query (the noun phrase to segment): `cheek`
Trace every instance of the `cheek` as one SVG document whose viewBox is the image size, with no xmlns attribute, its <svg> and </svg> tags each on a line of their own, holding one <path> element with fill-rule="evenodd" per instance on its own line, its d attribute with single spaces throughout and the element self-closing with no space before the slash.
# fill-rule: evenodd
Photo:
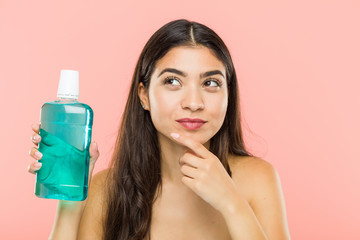
<svg viewBox="0 0 360 240">
<path fill-rule="evenodd" d="M 224 95 L 219 95 L 215 97 L 213 96 L 209 97 L 207 103 L 208 101 L 208 106 L 209 114 L 210 112 L 212 118 L 218 120 L 218 123 L 219 121 L 221 126 L 225 117 L 228 103 L 226 94 L 222 94 Z"/>
<path fill-rule="evenodd" d="M 159 124 L 163 124 L 167 122 L 168 122 L 169 118 L 171 118 L 172 114 L 176 108 L 178 103 L 177 102 L 177 98 L 172 95 L 170 96 L 169 92 L 168 91 L 164 91 L 161 89 L 153 89 L 155 90 L 149 92 L 150 113 L 153 121 L 155 125 Z"/>
</svg>

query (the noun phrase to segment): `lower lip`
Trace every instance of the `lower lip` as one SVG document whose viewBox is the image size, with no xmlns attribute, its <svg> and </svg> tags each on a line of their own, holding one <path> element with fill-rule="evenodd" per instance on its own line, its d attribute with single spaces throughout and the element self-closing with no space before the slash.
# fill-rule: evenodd
<svg viewBox="0 0 360 240">
<path fill-rule="evenodd" d="M 198 129 L 204 125 L 206 123 L 202 122 L 179 122 L 179 124 L 183 126 L 185 128 L 190 130 L 194 130 Z"/>
</svg>

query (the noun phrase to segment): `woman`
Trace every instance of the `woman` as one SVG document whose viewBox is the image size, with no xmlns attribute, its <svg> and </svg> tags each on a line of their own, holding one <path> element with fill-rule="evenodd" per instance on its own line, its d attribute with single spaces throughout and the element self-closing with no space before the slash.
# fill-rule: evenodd
<svg viewBox="0 0 360 240">
<path fill-rule="evenodd" d="M 271 164 L 248 153 L 244 146 L 241 127 L 236 74 L 229 51 L 217 34 L 202 24 L 185 20 L 175 20 L 163 26 L 147 42 L 137 62 L 112 161 L 111 167 L 96 174 L 91 181 L 88 198 L 85 202 L 71 202 L 59 201 L 58 209 L 51 237 L 55 239 L 217 239 L 290 239 L 280 181 L 276 171 Z M 99 154 L 95 143 L 90 146 L 91 162 L 91 172 Z M 33 143 L 38 144 L 40 140 L 38 133 L 39 125 L 34 125 Z M 37 148 L 32 148 L 30 155 L 38 160 L 42 157 L 36 156 Z M 30 172 L 35 172 L 40 168 L 33 163 L 29 167 Z"/>
</svg>

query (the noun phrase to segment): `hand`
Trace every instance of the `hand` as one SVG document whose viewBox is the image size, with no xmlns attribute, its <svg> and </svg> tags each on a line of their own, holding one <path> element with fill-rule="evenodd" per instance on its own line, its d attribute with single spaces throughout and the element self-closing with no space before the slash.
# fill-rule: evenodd
<svg viewBox="0 0 360 240">
<path fill-rule="evenodd" d="M 235 184 L 227 172 L 218 158 L 200 143 L 188 137 L 180 135 L 176 133 L 172 133 L 171 136 L 180 144 L 190 149 L 180 158 L 179 163 L 181 166 L 181 171 L 183 175 L 182 182 L 187 186 L 205 201 L 221 212 L 231 204 L 233 204 L 241 198 Z"/>
<path fill-rule="evenodd" d="M 42 154 L 38 151 L 38 145 L 41 140 L 41 136 L 39 135 L 40 125 L 41 124 L 34 124 L 31 126 L 34 133 L 31 138 L 32 142 L 34 143 L 36 147 L 31 148 L 28 154 L 36 160 L 40 160 L 42 158 Z M 90 149 L 89 151 L 90 155 L 89 172 L 89 180 L 92 175 L 92 172 L 94 168 L 95 163 L 98 158 L 100 154 L 98 150 L 97 144 L 93 141 L 90 145 Z M 35 174 L 35 172 L 39 170 L 41 167 L 41 163 L 36 161 L 28 165 L 28 172 Z"/>
</svg>

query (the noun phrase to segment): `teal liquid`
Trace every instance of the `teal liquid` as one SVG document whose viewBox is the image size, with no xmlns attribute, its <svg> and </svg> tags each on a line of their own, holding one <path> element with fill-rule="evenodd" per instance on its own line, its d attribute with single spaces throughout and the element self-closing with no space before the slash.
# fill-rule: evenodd
<svg viewBox="0 0 360 240">
<path fill-rule="evenodd" d="M 44 155 L 40 161 L 43 165 L 37 173 L 35 189 L 35 193 L 38 197 L 45 198 L 74 201 L 81 201 L 87 199 L 89 166 L 89 148 L 91 141 L 91 137 L 93 118 L 93 111 L 88 105 L 74 101 L 55 101 L 44 104 L 41 110 L 41 127 L 40 131 L 41 141 L 39 144 L 39 151 Z"/>
</svg>

